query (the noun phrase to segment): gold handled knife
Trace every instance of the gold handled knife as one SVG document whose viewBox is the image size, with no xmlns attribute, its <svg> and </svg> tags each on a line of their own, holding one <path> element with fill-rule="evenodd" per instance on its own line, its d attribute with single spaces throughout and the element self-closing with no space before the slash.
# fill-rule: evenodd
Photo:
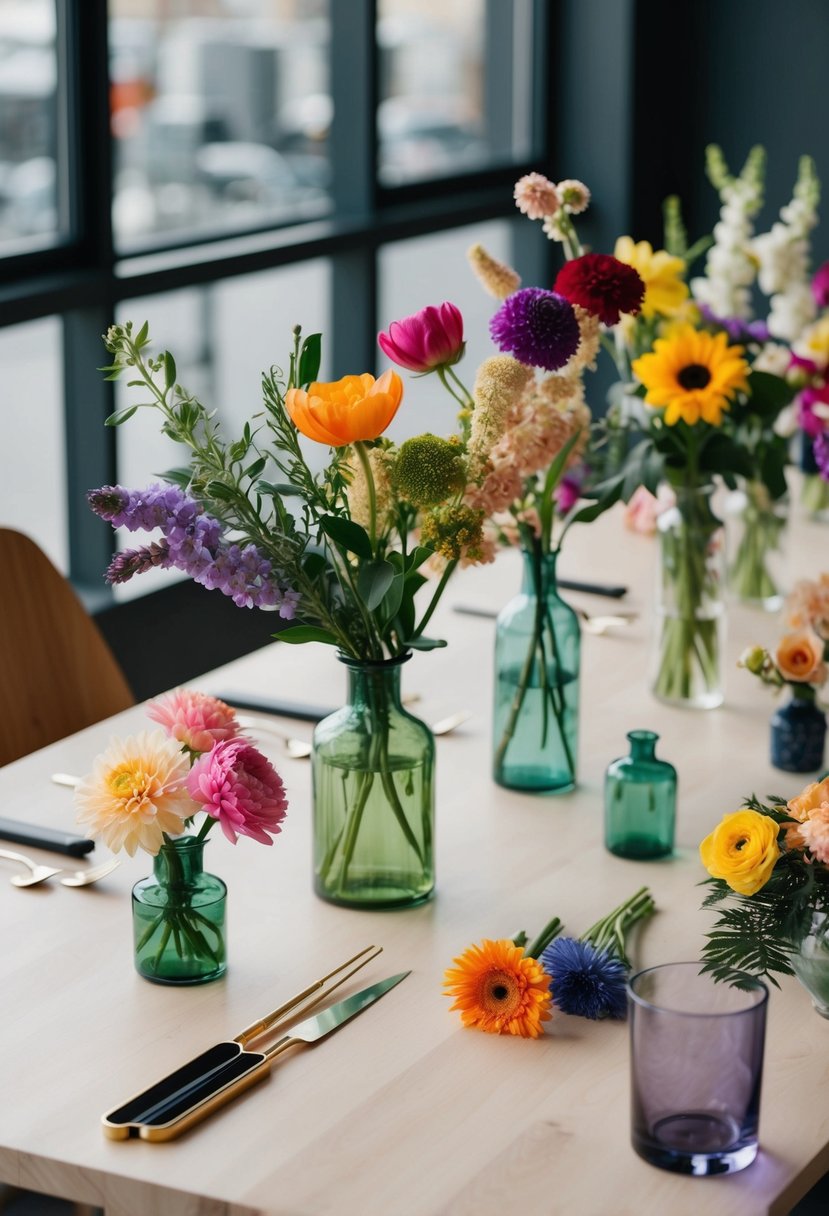
<svg viewBox="0 0 829 1216">
<path fill-rule="evenodd" d="M 173 1139 L 267 1075 L 275 1059 L 292 1046 L 317 1042 L 363 1011 L 411 973 L 406 971 L 374 984 L 303 1021 L 262 1051 L 248 1051 L 236 1040 L 216 1045 L 102 1118 L 104 1134 L 113 1140 L 135 1137 L 154 1142 Z"/>
</svg>

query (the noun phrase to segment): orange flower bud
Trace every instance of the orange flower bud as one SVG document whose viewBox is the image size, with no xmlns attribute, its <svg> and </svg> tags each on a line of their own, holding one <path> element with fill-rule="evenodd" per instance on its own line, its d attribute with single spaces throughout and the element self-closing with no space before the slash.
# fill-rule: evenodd
<svg viewBox="0 0 829 1216">
<path fill-rule="evenodd" d="M 342 447 L 359 441 L 377 439 L 391 423 L 401 402 L 403 390 L 402 379 L 390 369 L 376 380 L 370 374 L 348 375 L 337 381 L 325 383 L 312 382 L 307 391 L 297 388 L 288 390 L 285 397 L 286 409 L 298 430 L 310 439 L 332 447 Z"/>
</svg>

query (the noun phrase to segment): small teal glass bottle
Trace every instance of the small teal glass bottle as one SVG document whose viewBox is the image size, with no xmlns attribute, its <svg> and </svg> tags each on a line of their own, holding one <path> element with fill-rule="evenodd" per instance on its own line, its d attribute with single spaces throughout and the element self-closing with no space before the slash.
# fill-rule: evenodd
<svg viewBox="0 0 829 1216">
<path fill-rule="evenodd" d="M 674 845 L 677 775 L 672 765 L 655 757 L 655 747 L 659 736 L 652 731 L 634 730 L 627 734 L 631 749 L 630 754 L 613 761 L 608 767 L 605 778 L 605 845 L 612 854 L 629 859 L 651 860 L 670 855 Z"/>
<path fill-rule="evenodd" d="M 558 595 L 556 576 L 556 552 L 544 553 L 538 544 L 524 551 L 524 572 L 521 593 L 506 605 L 497 618 L 495 652 L 495 689 L 493 723 L 493 776 L 497 785 L 521 791 L 562 793 L 574 788 L 576 781 L 579 710 L 580 631 L 577 615 Z"/>
</svg>

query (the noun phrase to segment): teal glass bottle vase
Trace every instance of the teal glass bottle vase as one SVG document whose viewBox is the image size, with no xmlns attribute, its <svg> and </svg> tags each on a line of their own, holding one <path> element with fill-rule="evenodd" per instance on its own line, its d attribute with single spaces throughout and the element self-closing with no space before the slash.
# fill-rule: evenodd
<svg viewBox="0 0 829 1216">
<path fill-rule="evenodd" d="M 655 748 L 659 735 L 648 730 L 634 730 L 627 734 L 631 749 L 629 755 L 613 761 L 608 767 L 605 778 L 605 843 L 608 850 L 617 856 L 638 860 L 651 860 L 671 855 L 674 845 L 677 775 L 672 765 L 655 757 Z"/>
<path fill-rule="evenodd" d="M 154 857 L 154 874 L 135 883 L 132 894 L 135 967 L 143 977 L 158 983 L 176 985 L 200 984 L 219 978 L 226 970 L 225 928 L 227 888 L 223 880 L 203 870 L 204 842 L 193 836 L 169 838 Z"/>
<path fill-rule="evenodd" d="M 384 909 L 416 906 L 431 897 L 434 886 L 433 838 L 435 741 L 428 727 L 404 708 L 400 699 L 401 668 L 409 654 L 388 660 L 365 663 L 340 655 L 348 671 L 348 703 L 320 722 L 314 730 L 312 760 L 314 880 L 316 894 L 328 901 L 346 907 Z"/>
<path fill-rule="evenodd" d="M 496 626 L 493 731 L 493 778 L 498 785 L 514 790 L 559 793 L 574 789 L 577 777 L 579 702 L 580 628 L 576 613 L 559 596 L 556 578 L 556 552 L 545 553 L 536 545 L 523 551 L 524 570 L 521 592 L 500 612 Z"/>
</svg>

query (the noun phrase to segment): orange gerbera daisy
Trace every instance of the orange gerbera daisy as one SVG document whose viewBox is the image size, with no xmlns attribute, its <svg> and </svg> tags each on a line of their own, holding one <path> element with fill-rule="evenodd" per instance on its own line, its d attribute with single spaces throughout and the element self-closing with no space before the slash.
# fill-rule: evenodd
<svg viewBox="0 0 829 1216">
<path fill-rule="evenodd" d="M 535 958 L 524 957 L 522 949 L 508 940 L 484 940 L 478 945 L 473 945 L 454 961 L 456 966 L 445 971 L 446 995 L 456 998 L 451 1010 L 460 1010 L 463 1025 L 478 1028 L 488 1033 L 509 1034 L 525 1037 L 538 1037 L 543 1033 L 542 1022 L 551 1017 L 550 978 Z"/>
</svg>

